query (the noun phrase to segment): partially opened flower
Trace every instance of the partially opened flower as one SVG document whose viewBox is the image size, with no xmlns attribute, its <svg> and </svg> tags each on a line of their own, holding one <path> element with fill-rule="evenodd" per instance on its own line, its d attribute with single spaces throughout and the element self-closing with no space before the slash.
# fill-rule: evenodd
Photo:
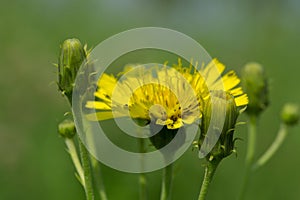
<svg viewBox="0 0 300 200">
<path fill-rule="evenodd" d="M 210 161 L 217 158 L 218 162 L 233 153 L 235 149 L 234 142 L 235 144 L 234 132 L 238 117 L 241 112 L 246 109 L 239 109 L 235 101 L 234 96 L 227 92 L 223 91 L 214 91 L 211 93 L 212 101 L 205 101 L 205 103 L 201 127 L 201 132 L 199 140 L 199 145 L 207 145 L 202 149 L 208 150 L 204 148 L 208 148 L 211 152 L 203 152 L 207 153 L 206 158 Z M 224 117 L 224 123 L 222 128 L 217 127 L 213 127 L 213 133 L 207 136 L 208 128 L 210 124 L 212 112 L 212 104 L 214 104 L 215 108 L 219 113 L 215 117 L 218 119 Z M 225 110 L 225 117 L 223 114 Z M 215 137 L 219 137 L 216 139 L 215 141 Z M 211 150 L 210 147 L 214 147 Z M 206 139 L 206 142 L 203 141 Z"/>
</svg>

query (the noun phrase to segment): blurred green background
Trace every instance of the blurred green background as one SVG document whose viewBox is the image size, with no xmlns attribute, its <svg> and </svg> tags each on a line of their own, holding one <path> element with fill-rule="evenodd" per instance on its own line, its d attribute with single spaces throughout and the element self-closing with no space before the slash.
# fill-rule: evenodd
<svg viewBox="0 0 300 200">
<path fill-rule="evenodd" d="M 57 135 L 57 124 L 63 119 L 63 115 L 68 109 L 66 102 L 57 91 L 55 67 L 51 64 L 57 62 L 60 43 L 66 38 L 75 37 L 92 47 L 112 35 L 135 27 L 154 26 L 169 28 L 185 33 L 203 45 L 212 57 L 217 57 L 230 68 L 239 71 L 244 64 L 250 61 L 256 61 L 263 64 L 271 80 L 271 105 L 261 117 L 256 156 L 260 155 L 272 141 L 279 127 L 279 115 L 281 107 L 286 101 L 299 103 L 300 95 L 298 87 L 300 70 L 299 60 L 300 32 L 300 2 L 296 0 L 252 1 L 236 1 L 232 0 L 222 1 L 136 0 L 112 1 L 89 0 L 85 1 L 71 0 L 33 1 L 12 0 L 14 1 L 2 1 L 0 8 L 0 89 L 1 93 L 0 108 L 0 199 L 7 200 L 26 199 L 61 200 L 70 199 L 79 200 L 84 199 L 84 194 L 74 175 L 74 169 L 65 148 L 63 140 Z M 300 138 L 299 126 L 290 130 L 288 138 L 276 156 L 264 167 L 251 177 L 246 199 L 264 200 L 269 199 L 300 199 L 300 158 L 299 154 Z M 240 188 L 244 167 L 244 160 L 246 140 L 237 143 L 238 152 L 237 157 L 233 155 L 223 161 L 215 176 L 208 195 L 208 199 L 235 199 Z M 196 153 L 190 150 L 176 163 L 173 199 L 196 199 L 203 172 L 202 162 L 197 159 Z M 138 199 L 137 175 L 122 173 L 104 166 L 104 177 L 108 194 L 111 199 Z M 151 199 L 157 199 L 160 188 L 160 171 L 149 174 Z M 245 126 L 238 129 L 236 136 L 246 139 Z"/>
</svg>

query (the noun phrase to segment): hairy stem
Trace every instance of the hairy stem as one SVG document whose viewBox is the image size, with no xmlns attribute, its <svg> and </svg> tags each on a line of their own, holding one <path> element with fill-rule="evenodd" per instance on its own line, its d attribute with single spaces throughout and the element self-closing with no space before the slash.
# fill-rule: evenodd
<svg viewBox="0 0 300 200">
<path fill-rule="evenodd" d="M 205 171 L 204 177 L 200 191 L 199 195 L 198 200 L 205 200 L 207 195 L 209 186 L 212 180 L 218 165 L 219 165 L 220 161 L 214 160 L 216 161 L 209 161 L 206 166 Z"/>
<path fill-rule="evenodd" d="M 67 147 L 69 153 L 75 168 L 79 177 L 81 183 L 84 188 L 85 186 L 85 182 L 83 169 L 81 164 L 77 153 L 76 146 L 75 146 L 73 138 L 72 139 L 68 138 L 66 138 L 65 141 L 65 143 Z"/>
<path fill-rule="evenodd" d="M 89 154 L 86 148 L 80 139 L 78 140 L 79 144 L 79 145 L 81 160 L 84 173 L 85 186 L 86 200 L 94 200 L 94 194 L 92 182 L 92 176 L 90 164 Z"/>
</svg>

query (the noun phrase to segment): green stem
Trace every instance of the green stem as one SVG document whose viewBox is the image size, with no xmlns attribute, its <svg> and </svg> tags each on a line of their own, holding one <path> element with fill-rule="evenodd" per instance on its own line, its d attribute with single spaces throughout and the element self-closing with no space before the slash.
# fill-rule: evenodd
<svg viewBox="0 0 300 200">
<path fill-rule="evenodd" d="M 145 173 L 140 173 L 139 177 L 140 193 L 140 200 L 147 200 L 147 192 L 146 188 L 147 182 Z"/>
<path fill-rule="evenodd" d="M 74 140 L 66 137 L 65 142 L 66 145 L 71 158 L 77 172 L 81 183 L 84 188 L 85 186 L 85 182 L 83 169 L 80 162 L 77 152 L 76 147 L 74 143 Z"/>
<path fill-rule="evenodd" d="M 107 200 L 107 197 L 103 181 L 103 179 L 101 167 L 99 161 L 95 159 L 95 158 L 91 156 L 91 161 L 93 169 L 95 182 L 96 182 L 99 195 L 101 199 L 102 200 Z"/>
<path fill-rule="evenodd" d="M 213 160 L 208 162 L 206 167 L 205 170 L 204 178 L 202 184 L 199 195 L 198 200 L 205 200 L 205 199 L 207 195 L 209 186 L 212 180 L 216 170 L 220 162 L 220 160 Z"/>
<path fill-rule="evenodd" d="M 285 124 L 281 124 L 280 128 L 276 137 L 274 141 L 270 147 L 267 150 L 259 159 L 254 166 L 253 169 L 257 169 L 267 163 L 270 159 L 276 152 L 282 144 L 285 139 L 287 135 L 287 128 Z"/>
<path fill-rule="evenodd" d="M 101 165 L 97 159 L 95 157 L 91 155 L 90 157 L 91 161 L 91 165 L 93 172 L 93 178 L 95 185 L 95 186 L 97 190 L 101 200 L 107 200 L 107 197 L 103 180 L 102 170 L 101 169 Z M 96 151 L 95 142 L 95 140 L 93 136 L 92 135 L 89 137 L 87 137 L 87 141 L 89 145 L 89 147 L 95 151 Z"/>
<path fill-rule="evenodd" d="M 173 173 L 173 165 L 171 162 L 171 164 L 164 168 L 163 173 L 162 185 L 161 194 L 161 200 L 170 200 L 171 196 L 172 189 Z"/>
<path fill-rule="evenodd" d="M 256 143 L 257 125 L 257 116 L 252 115 L 251 117 L 250 115 L 250 121 L 248 125 L 248 139 L 247 137 L 248 142 L 246 155 L 245 164 L 245 172 L 244 179 L 242 185 L 241 191 L 238 199 L 242 200 L 245 196 L 247 187 L 248 186 L 249 178 L 251 171 L 251 166 L 253 162 L 255 150 Z"/>
<path fill-rule="evenodd" d="M 146 174 L 144 173 L 140 173 L 139 176 L 139 190 L 140 200 L 147 200 L 147 183 Z M 145 142 L 143 138 L 139 138 L 138 144 L 139 142 L 140 153 L 144 153 L 146 152 L 145 147 Z M 143 158 L 141 161 L 142 166 L 143 168 L 144 162 Z"/>
<path fill-rule="evenodd" d="M 257 121 L 257 117 L 255 116 L 250 116 L 250 121 L 248 127 L 248 139 L 247 137 L 248 142 L 247 147 L 246 162 L 246 166 L 248 166 L 252 164 L 254 156 L 256 143 Z"/>
<path fill-rule="evenodd" d="M 80 139 L 78 140 L 79 144 L 79 145 L 81 160 L 84 173 L 85 186 L 86 200 L 94 200 L 94 193 L 92 183 L 92 175 L 91 171 L 90 164 L 89 154 L 86 148 Z"/>
</svg>

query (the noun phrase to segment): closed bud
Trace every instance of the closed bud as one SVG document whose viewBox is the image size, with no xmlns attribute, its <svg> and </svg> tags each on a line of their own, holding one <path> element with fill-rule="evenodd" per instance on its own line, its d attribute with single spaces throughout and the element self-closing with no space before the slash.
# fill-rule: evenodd
<svg viewBox="0 0 300 200">
<path fill-rule="evenodd" d="M 58 125 L 58 131 L 61 136 L 65 138 L 73 138 L 76 133 L 75 125 L 73 121 L 68 119 L 65 120 Z"/>
<path fill-rule="evenodd" d="M 269 103 L 268 85 L 268 81 L 263 68 L 262 65 L 261 65 L 257 63 L 253 62 L 245 65 L 242 72 L 242 83 L 245 93 L 247 93 L 249 100 L 249 104 L 248 104 L 246 112 L 250 115 L 258 115 L 264 110 L 265 110 Z"/>
<path fill-rule="evenodd" d="M 203 144 L 205 137 L 212 137 L 208 139 L 211 140 L 219 134 L 206 135 L 209 127 L 212 113 L 212 103 L 215 109 L 219 112 L 225 111 L 226 108 L 226 113 L 224 121 L 224 125 L 220 135 L 217 142 L 208 155 L 206 156 L 208 160 L 216 159 L 220 160 L 230 155 L 234 150 L 234 143 L 235 141 L 233 137 L 235 127 L 237 119 L 239 115 L 239 109 L 236 105 L 234 98 L 232 95 L 224 91 L 211 91 L 211 98 L 205 102 L 201 127 L 201 133 L 199 143 L 201 149 L 201 144 Z M 215 131 L 220 133 L 219 129 L 215 127 Z M 221 113 L 220 116 L 215 117 L 224 117 Z"/>
<path fill-rule="evenodd" d="M 84 48 L 78 39 L 66 39 L 61 46 L 61 50 L 59 58 L 58 67 L 58 86 L 61 92 L 67 96 L 69 100 L 70 102 L 71 100 L 72 95 L 75 79 L 78 71 L 82 63 L 86 58 L 86 52 Z"/>
<path fill-rule="evenodd" d="M 290 126 L 297 124 L 299 120 L 299 109 L 298 105 L 290 103 L 286 103 L 288 104 L 285 104 L 282 110 L 281 117 L 282 121 L 287 125 L 291 125 Z"/>
</svg>

